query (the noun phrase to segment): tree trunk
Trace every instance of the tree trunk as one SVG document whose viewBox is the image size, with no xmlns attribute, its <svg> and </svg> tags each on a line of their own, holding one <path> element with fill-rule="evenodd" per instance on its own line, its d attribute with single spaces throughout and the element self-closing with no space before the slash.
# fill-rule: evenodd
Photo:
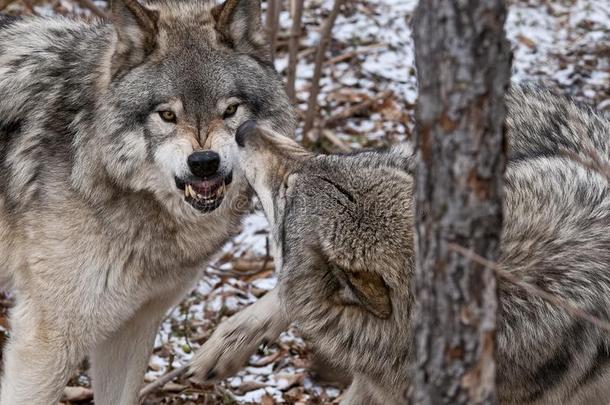
<svg viewBox="0 0 610 405">
<path fill-rule="evenodd" d="M 280 0 L 268 0 L 267 5 L 266 22 L 268 33 L 268 37 L 270 45 L 271 53 L 271 60 L 274 61 L 275 60 L 275 56 L 277 44 L 277 36 L 279 25 L 279 16 L 281 5 Z"/>
<path fill-rule="evenodd" d="M 308 104 L 303 131 L 303 141 L 304 145 L 308 146 L 309 140 L 308 133 L 313 129 L 315 118 L 317 114 L 317 99 L 320 89 L 320 82 L 326 51 L 331 41 L 332 33 L 332 29 L 342 7 L 346 0 L 335 0 L 330 13 L 323 25 L 320 34 L 320 40 L 318 44 L 315 57 L 313 77 L 311 83 L 311 88 L 308 100 Z"/>
<path fill-rule="evenodd" d="M 502 0 L 472 0 L 468 1 L 420 0 L 415 16 L 414 38 L 420 95 L 416 114 L 419 161 L 417 179 L 416 215 L 417 237 L 416 299 L 418 303 L 415 327 L 417 363 L 413 383 L 412 399 L 418 404 L 496 404 L 494 350 L 495 336 L 496 286 L 493 271 L 473 262 L 450 247 L 453 242 L 493 261 L 497 258 L 502 221 L 502 194 L 505 146 L 503 128 L 505 112 L 503 97 L 509 82 L 510 68 L 510 50 L 503 31 L 506 13 Z"/>
<path fill-rule="evenodd" d="M 301 27 L 302 23 L 302 17 L 304 5 L 304 0 L 293 0 L 294 8 L 292 8 L 293 14 L 292 13 L 293 22 L 289 42 L 289 59 L 287 69 L 287 81 L 286 86 L 287 94 L 293 106 L 296 106 L 298 102 L 296 95 L 295 83 L 296 81 L 296 73 L 298 61 L 298 54 L 300 41 L 302 33 Z"/>
</svg>

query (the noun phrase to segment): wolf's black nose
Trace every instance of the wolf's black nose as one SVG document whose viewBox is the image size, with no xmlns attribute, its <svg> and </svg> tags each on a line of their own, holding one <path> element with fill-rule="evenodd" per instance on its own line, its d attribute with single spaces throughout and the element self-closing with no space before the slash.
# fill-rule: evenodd
<svg viewBox="0 0 610 405">
<path fill-rule="evenodd" d="M 246 138 L 250 136 L 254 132 L 256 128 L 256 121 L 252 120 L 247 120 L 238 127 L 235 137 L 237 145 L 244 148 Z"/>
<path fill-rule="evenodd" d="M 203 178 L 213 176 L 218 170 L 220 162 L 220 157 L 218 153 L 209 150 L 207 151 L 198 151 L 193 153 L 189 156 L 187 161 L 189 167 L 193 174 L 199 177 Z"/>
</svg>

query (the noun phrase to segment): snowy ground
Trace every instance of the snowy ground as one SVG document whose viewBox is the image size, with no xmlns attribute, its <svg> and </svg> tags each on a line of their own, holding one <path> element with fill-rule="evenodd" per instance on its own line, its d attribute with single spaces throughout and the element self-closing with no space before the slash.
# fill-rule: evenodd
<svg viewBox="0 0 610 405">
<path fill-rule="evenodd" d="M 346 120 L 336 120 L 326 128 L 351 148 L 383 145 L 409 138 L 413 127 L 412 114 L 417 92 L 410 22 L 416 1 L 412 0 L 352 1 L 337 21 L 328 57 L 331 62 L 325 68 L 319 100 L 321 117 L 327 119 L 346 109 L 391 90 L 380 101 Z M 514 81 L 542 81 L 602 110 L 610 111 L 610 3 L 603 0 L 521 1 L 512 0 L 506 29 L 514 51 L 513 75 Z M 146 377 L 148 382 L 189 361 L 194 350 L 209 337 L 215 325 L 227 316 L 252 303 L 275 285 L 272 262 L 267 250 L 268 226 L 260 211 L 254 211 L 244 222 L 243 232 L 229 244 L 207 270 L 207 275 L 187 298 L 168 315 L 157 337 L 155 348 Z M 242 404 L 259 403 L 267 405 L 277 403 L 318 404 L 337 403 L 346 379 L 339 373 L 311 373 L 312 358 L 308 348 L 294 328 L 282 335 L 280 341 L 260 350 L 238 375 L 215 386 L 199 386 L 181 377 L 145 399 L 148 404 L 238 403 Z M 305 29 L 299 61 L 297 86 L 300 109 L 304 111 L 313 69 L 313 50 L 318 39 L 317 30 L 332 5 L 331 0 L 306 0 Z M 287 59 L 285 43 L 291 22 L 288 12 L 281 12 L 281 29 L 276 67 L 285 74 Z M 41 14 L 79 12 L 69 0 L 56 0 L 49 6 L 38 6 L 34 9 Z M 332 151 L 338 146 L 323 138 L 318 147 Z M 85 373 L 73 380 L 72 385 L 89 385 Z M 22 12 L 18 3 L 9 11 Z M 105 8 L 105 2 L 99 0 L 98 5 Z"/>
</svg>

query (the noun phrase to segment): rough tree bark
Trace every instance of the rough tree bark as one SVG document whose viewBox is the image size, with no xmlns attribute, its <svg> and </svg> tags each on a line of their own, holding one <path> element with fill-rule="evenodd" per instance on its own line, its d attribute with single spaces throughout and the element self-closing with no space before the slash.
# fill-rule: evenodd
<svg viewBox="0 0 610 405">
<path fill-rule="evenodd" d="M 418 167 L 416 207 L 417 243 L 416 297 L 418 304 L 415 328 L 417 361 L 413 382 L 412 399 L 417 404 L 496 404 L 494 350 L 496 299 L 496 285 L 493 271 L 474 262 L 449 247 L 451 243 L 463 246 L 490 260 L 496 260 L 502 221 L 502 194 L 505 144 L 503 130 L 505 112 L 503 95 L 509 83 L 510 67 L 510 50 L 503 31 L 506 10 L 502 0 L 420 0 L 414 19 L 414 34 L 420 96 L 416 113 L 418 150 L 420 158 Z"/>
<path fill-rule="evenodd" d="M 279 15 L 281 7 L 281 0 L 268 0 L 267 3 L 266 22 L 271 52 L 271 60 L 274 61 L 276 52 L 277 42 L 277 37 L 279 25 Z"/>
</svg>

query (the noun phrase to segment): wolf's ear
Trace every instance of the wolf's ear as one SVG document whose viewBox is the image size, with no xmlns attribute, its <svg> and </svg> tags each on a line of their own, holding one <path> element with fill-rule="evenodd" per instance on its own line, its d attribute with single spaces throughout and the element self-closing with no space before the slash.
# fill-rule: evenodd
<svg viewBox="0 0 610 405">
<path fill-rule="evenodd" d="M 112 77 L 116 76 L 118 73 L 142 63 L 149 54 L 156 48 L 158 31 L 157 24 L 159 15 L 157 11 L 149 9 L 143 6 L 136 0 L 112 0 L 111 8 L 113 21 L 117 35 L 117 42 L 115 51 L 112 60 Z"/>
<path fill-rule="evenodd" d="M 216 28 L 223 42 L 238 52 L 249 54 L 264 63 L 270 64 L 271 60 L 269 44 L 267 40 L 265 32 L 262 27 L 261 18 L 261 7 L 260 0 L 227 0 L 215 7 L 212 11 L 216 24 Z"/>
<path fill-rule="evenodd" d="M 337 278 L 340 283 L 350 294 L 350 296 L 342 296 L 344 300 L 349 302 L 359 304 L 374 315 L 382 319 L 386 319 L 392 314 L 392 308 L 389 293 L 389 289 L 380 275 L 369 271 L 353 271 L 344 269 L 338 266 L 331 265 L 333 275 Z"/>
</svg>

